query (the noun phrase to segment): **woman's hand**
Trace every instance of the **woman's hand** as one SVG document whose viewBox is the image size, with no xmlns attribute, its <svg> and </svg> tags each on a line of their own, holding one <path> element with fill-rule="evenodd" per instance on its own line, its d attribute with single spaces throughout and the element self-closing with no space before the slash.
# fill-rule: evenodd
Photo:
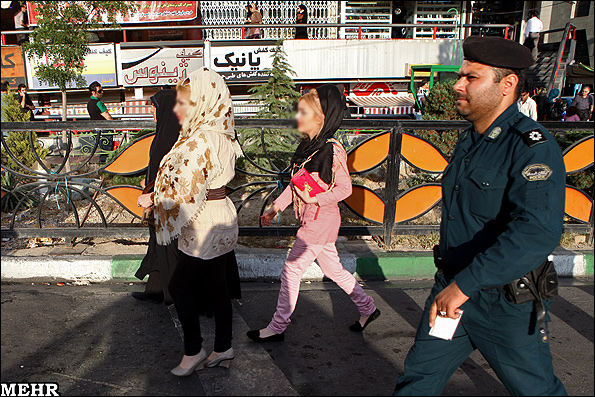
<svg viewBox="0 0 595 397">
<path fill-rule="evenodd" d="M 316 196 L 312 197 L 310 196 L 308 191 L 305 188 L 303 191 L 298 188 L 294 185 L 294 190 L 298 196 L 299 197 L 307 204 L 317 204 L 318 202 L 317 198 Z"/>
<path fill-rule="evenodd" d="M 272 219 L 276 216 L 279 211 L 279 207 L 277 207 L 274 203 L 273 206 L 268 209 L 260 218 L 263 225 L 266 226 L 270 226 Z"/>
<path fill-rule="evenodd" d="M 137 200 L 137 205 L 140 207 L 146 208 L 150 208 L 153 205 L 152 194 L 142 194 Z"/>
</svg>

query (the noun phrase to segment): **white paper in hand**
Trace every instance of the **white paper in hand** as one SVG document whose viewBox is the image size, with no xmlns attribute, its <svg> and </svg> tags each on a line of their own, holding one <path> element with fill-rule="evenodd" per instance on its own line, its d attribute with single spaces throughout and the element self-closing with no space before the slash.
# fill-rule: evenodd
<svg viewBox="0 0 595 397">
<path fill-rule="evenodd" d="M 461 311 L 458 319 L 452 319 L 447 317 L 443 317 L 437 316 L 434 325 L 430 330 L 429 335 L 439 338 L 447 340 L 452 340 L 457 327 L 461 319 L 463 312 Z"/>
</svg>

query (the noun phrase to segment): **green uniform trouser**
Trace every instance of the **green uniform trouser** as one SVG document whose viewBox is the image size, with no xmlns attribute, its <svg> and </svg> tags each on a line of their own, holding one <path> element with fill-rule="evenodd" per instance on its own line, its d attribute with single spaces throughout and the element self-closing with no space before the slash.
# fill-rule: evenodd
<svg viewBox="0 0 595 397">
<path fill-rule="evenodd" d="M 450 283 L 443 274 L 437 273 L 435 277 L 435 284 L 427 301 L 421 323 L 418 329 L 414 345 L 409 352 L 405 362 L 405 373 L 398 380 L 394 395 L 398 396 L 413 395 L 440 395 L 452 374 L 475 349 L 479 350 L 491 366 L 511 395 L 567 395 L 564 386 L 554 374 L 549 344 L 542 342 L 536 329 L 533 302 L 516 305 L 507 300 L 502 289 L 483 290 L 473 295 L 461 308 L 464 312 L 453 339 L 449 341 L 429 336 L 429 309 L 436 295 Z M 550 306 L 545 302 L 547 310 Z"/>
</svg>

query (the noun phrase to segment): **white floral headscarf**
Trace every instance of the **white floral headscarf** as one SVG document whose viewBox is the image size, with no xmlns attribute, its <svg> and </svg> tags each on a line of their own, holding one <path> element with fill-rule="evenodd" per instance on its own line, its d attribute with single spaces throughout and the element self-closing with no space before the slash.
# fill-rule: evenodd
<svg viewBox="0 0 595 397">
<path fill-rule="evenodd" d="M 207 138 L 208 132 L 216 132 L 226 135 L 237 157 L 241 157 L 241 149 L 235 138 L 233 112 L 231 95 L 224 81 L 219 74 L 206 68 L 202 68 L 190 74 L 187 80 L 191 89 L 189 109 L 178 140 L 171 150 L 161 161 L 155 184 L 154 207 L 157 242 L 161 245 L 166 245 L 179 236 L 182 228 L 190 223 L 203 209 L 211 181 L 224 171 L 217 157 L 217 149 Z"/>
</svg>

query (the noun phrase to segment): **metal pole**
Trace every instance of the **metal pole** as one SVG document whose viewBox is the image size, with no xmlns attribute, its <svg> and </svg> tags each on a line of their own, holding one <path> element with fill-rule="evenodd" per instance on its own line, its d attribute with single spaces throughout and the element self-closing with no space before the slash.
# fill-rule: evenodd
<svg viewBox="0 0 595 397">
<path fill-rule="evenodd" d="M 402 142 L 402 130 L 399 124 L 397 128 L 393 127 L 390 133 L 389 154 L 387 160 L 387 170 L 384 202 L 385 200 L 384 221 L 384 243 L 388 248 L 391 244 L 392 238 L 392 234 L 396 218 L 396 208 L 398 196 L 399 179 L 400 171 L 400 162 Z"/>
<path fill-rule="evenodd" d="M 506 27 L 505 32 L 505 37 L 503 38 L 508 39 L 509 35 L 509 29 L 510 28 Z"/>
<path fill-rule="evenodd" d="M 362 38 L 362 28 L 363 27 L 359 26 L 358 33 L 358 39 L 361 40 Z"/>
<path fill-rule="evenodd" d="M 437 37 L 437 27 L 434 27 L 433 30 L 433 39 L 435 40 Z"/>
</svg>

